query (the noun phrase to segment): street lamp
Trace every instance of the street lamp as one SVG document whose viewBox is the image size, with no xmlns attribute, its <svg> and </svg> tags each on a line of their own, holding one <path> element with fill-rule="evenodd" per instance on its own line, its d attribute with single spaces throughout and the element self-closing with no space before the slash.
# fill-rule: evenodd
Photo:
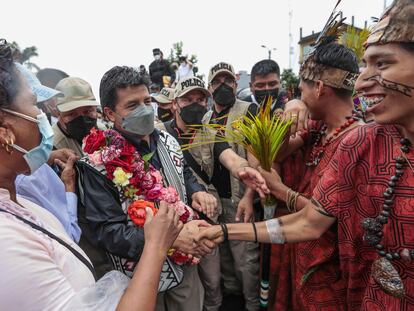
<svg viewBox="0 0 414 311">
<path fill-rule="evenodd" d="M 271 59 L 271 55 L 272 51 L 276 51 L 278 49 L 274 48 L 268 48 L 267 46 L 263 45 L 261 45 L 261 47 L 267 49 L 268 51 L 268 58 Z"/>
</svg>

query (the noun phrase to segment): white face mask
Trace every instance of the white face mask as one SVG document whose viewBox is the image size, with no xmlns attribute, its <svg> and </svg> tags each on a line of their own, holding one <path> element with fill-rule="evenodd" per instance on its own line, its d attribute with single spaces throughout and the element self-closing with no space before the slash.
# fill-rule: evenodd
<svg viewBox="0 0 414 311">
<path fill-rule="evenodd" d="M 154 55 L 155 60 L 160 60 L 161 59 L 161 55 L 157 54 L 158 55 Z"/>
<path fill-rule="evenodd" d="M 31 174 L 33 174 L 37 169 L 48 161 L 53 147 L 53 142 L 54 134 L 53 130 L 48 121 L 46 114 L 42 113 L 38 115 L 36 119 L 21 113 L 12 110 L 6 109 L 1 109 L 6 112 L 24 119 L 37 124 L 42 138 L 40 144 L 34 148 L 29 151 L 15 144 L 11 145 L 14 149 L 24 154 L 24 158 L 29 166 Z"/>
</svg>

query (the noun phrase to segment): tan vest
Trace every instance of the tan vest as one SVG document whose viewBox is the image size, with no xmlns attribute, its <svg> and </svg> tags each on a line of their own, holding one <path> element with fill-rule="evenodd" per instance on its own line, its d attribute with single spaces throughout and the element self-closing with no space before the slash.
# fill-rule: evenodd
<svg viewBox="0 0 414 311">
<path fill-rule="evenodd" d="M 208 156 L 210 156 L 209 147 L 207 146 L 197 146 L 191 148 L 188 150 L 195 160 L 201 167 L 203 170 L 202 159 L 208 159 Z M 218 215 L 220 215 L 222 210 L 220 200 L 216 188 L 211 184 L 206 184 L 190 166 L 189 166 L 193 174 L 196 178 L 198 182 L 206 188 L 208 193 L 212 194 L 217 200 L 218 204 Z M 156 122 L 155 126 L 158 130 L 168 132 L 163 122 Z M 194 141 L 200 140 L 200 131 L 198 131 L 195 136 Z M 202 154 L 204 149 L 207 150 L 207 154 L 203 158 Z M 217 221 L 217 217 L 214 218 L 216 219 L 212 219 L 213 221 Z M 207 174 L 211 179 L 211 174 Z"/>
<path fill-rule="evenodd" d="M 53 125 L 54 139 L 54 147 L 57 149 L 67 148 L 73 150 L 76 154 L 77 156 L 81 157 L 85 156 L 82 150 L 82 146 L 75 140 L 66 136 L 61 130 L 56 123 L 56 124 Z"/>
<path fill-rule="evenodd" d="M 206 145 L 201 145 L 200 150 L 196 152 L 193 156 L 206 172 L 210 178 L 212 177 L 214 168 L 214 144 L 210 144 Z M 248 108 L 251 104 L 251 103 L 237 99 L 235 103 L 229 112 L 226 127 L 227 130 L 231 129 L 232 123 L 237 119 L 247 114 Z M 230 175 L 231 190 L 233 203 L 237 204 L 244 195 L 244 185 L 236 178 Z M 241 157 L 246 159 L 247 155 L 246 151 L 243 146 L 229 142 L 231 149 Z M 207 128 L 203 128 L 204 136 L 208 136 L 210 141 L 214 141 L 217 131 Z M 210 109 L 203 118 L 203 124 L 209 124 L 213 113 Z M 196 135 L 194 142 L 200 141 L 200 135 Z"/>
</svg>

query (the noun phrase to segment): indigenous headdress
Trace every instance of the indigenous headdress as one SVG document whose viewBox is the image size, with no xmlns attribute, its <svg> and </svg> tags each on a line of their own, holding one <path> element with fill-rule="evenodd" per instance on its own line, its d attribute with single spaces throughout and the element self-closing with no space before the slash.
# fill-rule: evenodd
<svg viewBox="0 0 414 311">
<path fill-rule="evenodd" d="M 385 44 L 393 42 L 398 43 L 405 43 L 414 42 L 414 0 L 396 0 L 384 13 L 377 24 L 373 28 L 369 37 L 365 45 L 368 46 L 374 44 Z"/>
<path fill-rule="evenodd" d="M 321 80 L 327 85 L 335 88 L 353 90 L 356 79 L 358 74 L 316 62 L 315 59 L 315 54 L 320 48 L 337 40 L 339 36 L 344 30 L 344 26 L 343 22 L 346 18 L 341 18 L 341 12 L 337 12 L 336 10 L 341 0 L 338 0 L 327 22 L 318 37 L 312 50 L 307 57 L 301 67 L 299 75 L 300 75 L 301 79 L 314 81 Z"/>
</svg>

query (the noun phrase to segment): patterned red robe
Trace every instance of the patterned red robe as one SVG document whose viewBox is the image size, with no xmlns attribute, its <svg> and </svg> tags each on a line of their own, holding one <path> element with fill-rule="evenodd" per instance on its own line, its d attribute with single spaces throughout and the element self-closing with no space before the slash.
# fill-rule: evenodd
<svg viewBox="0 0 414 311">
<path fill-rule="evenodd" d="M 272 266 L 273 277 L 278 278 L 277 284 L 272 284 L 276 291 L 276 295 L 274 299 L 274 310 L 345 310 L 346 300 L 345 291 L 346 285 L 340 274 L 338 252 L 337 229 L 335 225 L 317 240 L 308 242 L 273 246 L 272 253 L 273 257 Z M 304 138 L 306 143 L 301 152 L 288 159 L 283 165 L 282 174 L 285 184 L 309 198 L 327 168 L 330 161 L 334 155 L 342 139 L 352 131 L 352 129 L 331 142 L 327 147 L 319 164 L 315 167 L 309 167 L 304 164 L 309 160 L 315 136 L 309 135 Z M 316 130 L 320 128 L 319 124 L 311 123 L 310 128 Z"/>
<path fill-rule="evenodd" d="M 402 278 L 405 287 L 406 295 L 403 299 L 395 298 L 385 293 L 375 282 L 371 276 L 371 265 L 379 256 L 374 248 L 363 241 L 364 232 L 361 225 L 363 219 L 368 217 L 375 218 L 380 212 L 384 201 L 383 194 L 390 178 L 395 172 L 396 158 L 402 154 L 400 150 L 400 142 L 401 136 L 394 126 L 382 126 L 373 124 L 361 127 L 346 137 L 342 142 L 339 148 L 315 189 L 313 196 L 327 211 L 338 219 L 338 232 L 340 264 L 342 274 L 347 283 L 346 299 L 349 310 L 367 310 L 371 311 L 382 310 L 386 311 L 414 310 L 414 261 L 407 263 L 400 259 L 391 261 Z M 395 188 L 394 203 L 388 223 L 383 228 L 383 235 L 382 243 L 387 251 L 398 252 L 405 248 L 414 249 L 414 173 L 405 163 L 403 176 L 397 183 Z M 414 153 L 412 149 L 407 156 L 414 165 Z"/>
</svg>

